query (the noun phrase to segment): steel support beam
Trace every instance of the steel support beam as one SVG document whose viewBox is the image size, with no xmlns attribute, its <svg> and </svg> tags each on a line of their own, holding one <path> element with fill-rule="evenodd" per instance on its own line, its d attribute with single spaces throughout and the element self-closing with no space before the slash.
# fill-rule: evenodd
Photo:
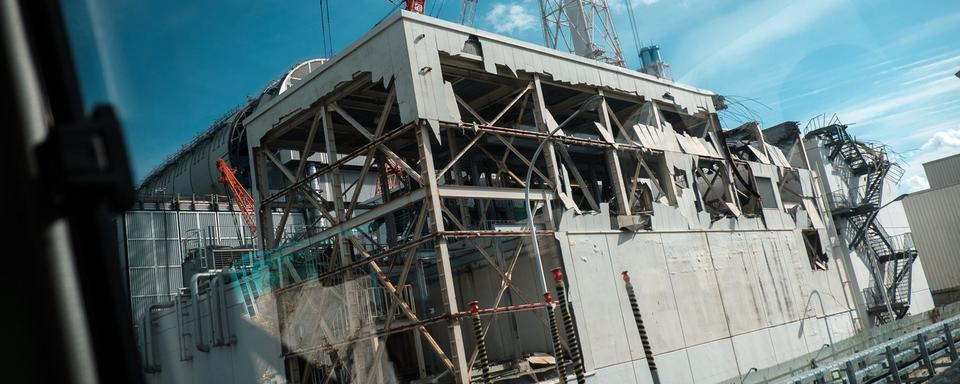
<svg viewBox="0 0 960 384">
<path fill-rule="evenodd" d="M 464 198 L 483 199 L 506 200 L 524 200 L 524 190 L 521 188 L 504 188 L 469 186 L 447 185 L 437 187 L 441 198 Z M 532 189 L 530 192 L 530 199 L 534 201 L 551 200 L 556 198 L 554 191 L 543 189 Z"/>
<path fill-rule="evenodd" d="M 543 96 L 543 92 L 539 76 L 534 74 L 534 87 L 533 92 L 534 106 L 533 110 L 538 130 L 549 135 L 551 131 L 557 128 L 557 124 L 555 120 L 547 109 Z M 548 171 L 549 178 L 552 182 L 555 188 L 560 188 L 560 181 L 559 168 L 554 146 L 553 142 L 549 142 L 544 145 L 543 152 Z M 558 131 L 557 136 L 563 136 L 562 131 Z"/>
<path fill-rule="evenodd" d="M 282 189 L 276 193 L 265 198 L 261 198 L 261 203 L 266 204 L 276 200 L 290 191 L 304 186 L 313 180 L 325 174 L 330 173 L 333 168 L 342 166 L 353 159 L 366 153 L 370 148 L 375 147 L 400 135 L 413 127 L 413 125 L 406 125 L 395 129 L 368 143 L 356 149 L 350 153 L 323 167 L 313 174 L 308 175 L 294 183 Z"/>
<path fill-rule="evenodd" d="M 265 153 L 270 149 L 265 147 L 252 147 L 254 164 L 252 177 L 256 182 L 256 186 L 255 193 L 260 197 L 270 194 L 266 164 L 268 160 Z M 275 241 L 272 211 L 269 203 L 261 203 L 258 212 L 261 243 L 262 249 L 267 249 L 274 248 L 278 245 Z"/>
<path fill-rule="evenodd" d="M 417 141 L 421 159 L 421 170 L 424 182 L 423 189 L 427 191 L 426 201 L 428 205 L 428 216 L 432 231 L 441 234 L 444 230 L 444 221 L 442 215 L 440 196 L 437 183 L 436 171 L 434 165 L 431 141 L 432 132 L 428 126 L 422 124 L 417 127 Z M 450 255 L 446 238 L 440 237 L 435 240 L 436 259 L 441 298 L 445 312 L 452 314 L 459 312 L 450 260 Z M 470 384 L 470 369 L 467 363 L 462 332 L 458 321 L 451 319 L 448 323 L 448 329 L 450 345 L 450 356 L 456 368 L 454 378 L 458 384 Z"/>
<path fill-rule="evenodd" d="M 406 195 L 398 197 L 394 197 L 391 201 L 378 207 L 362 213 L 322 231 L 286 248 L 281 251 L 280 255 L 286 255 L 307 248 L 316 243 L 330 238 L 355 227 L 397 210 L 422 199 L 427 195 L 425 189 L 417 189 Z"/>
<path fill-rule="evenodd" d="M 605 99 L 602 102 L 602 106 L 600 114 L 601 122 L 597 127 L 601 132 L 606 141 L 614 146 L 606 150 L 606 156 L 608 173 L 612 189 L 615 195 L 614 199 L 616 202 L 619 215 L 631 215 L 631 209 L 626 187 L 623 178 L 623 173 L 615 143 L 611 122 L 611 118 L 608 112 L 609 108 Z M 600 90 L 599 95 L 604 96 L 603 92 Z"/>
<path fill-rule="evenodd" d="M 342 181 L 339 165 L 333 165 L 331 172 L 331 195 L 334 205 L 334 217 L 338 223 L 330 229 L 337 228 L 340 230 L 333 234 L 336 238 L 335 242 L 338 252 L 340 265 L 347 265 L 350 260 L 350 251 L 343 234 L 350 228 L 345 228 L 340 224 L 345 221 L 344 217 L 345 213 L 342 190 Z M 333 131 L 332 114 L 327 107 L 321 108 L 325 145 L 327 152 L 327 160 L 337 159 L 337 153 L 335 136 Z"/>
</svg>

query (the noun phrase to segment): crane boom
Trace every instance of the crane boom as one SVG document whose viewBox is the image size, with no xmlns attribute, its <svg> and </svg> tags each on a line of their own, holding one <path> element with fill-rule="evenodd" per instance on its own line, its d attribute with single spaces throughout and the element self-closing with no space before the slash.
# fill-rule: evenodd
<svg viewBox="0 0 960 384">
<path fill-rule="evenodd" d="M 235 175 L 235 170 L 230 168 L 222 157 L 221 158 L 217 160 L 217 167 L 220 174 L 219 180 L 227 186 L 240 209 L 243 218 L 250 231 L 252 236 L 256 236 L 257 227 L 256 222 L 253 216 L 254 212 L 254 202 L 251 196 L 238 180 Z"/>
</svg>

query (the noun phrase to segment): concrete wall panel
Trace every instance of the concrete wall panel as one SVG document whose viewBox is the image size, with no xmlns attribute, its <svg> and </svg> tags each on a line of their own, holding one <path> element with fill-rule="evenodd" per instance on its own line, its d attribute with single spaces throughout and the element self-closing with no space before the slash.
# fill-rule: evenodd
<svg viewBox="0 0 960 384">
<path fill-rule="evenodd" d="M 695 346 L 688 349 L 688 355 L 691 362 L 691 370 L 693 374 L 693 382 L 699 384 L 716 383 L 739 374 L 738 365 L 735 357 L 733 345 L 730 339 L 724 339 Z"/>
<path fill-rule="evenodd" d="M 688 346 L 715 340 L 725 337 L 729 337 L 730 333 L 725 316 L 720 316 L 723 312 L 723 305 L 705 235 L 701 233 L 664 233 L 662 235 L 668 268 L 676 295 L 678 308 L 682 322 L 684 339 Z"/>
<path fill-rule="evenodd" d="M 690 363 L 686 349 L 674 351 L 655 356 L 659 375 L 662 383 L 694 383 L 693 374 L 691 370 Z"/>
<path fill-rule="evenodd" d="M 761 329 L 756 331 L 732 337 L 733 347 L 736 353 L 737 362 L 741 372 L 745 372 L 751 368 L 759 368 L 772 366 L 777 363 L 774 347 L 771 340 L 770 331 L 767 329 Z"/>
<path fill-rule="evenodd" d="M 757 274 L 756 266 L 752 263 L 744 261 L 746 251 L 744 250 L 746 242 L 743 233 L 720 232 L 707 234 L 722 299 L 726 317 L 729 322 L 730 332 L 735 335 L 752 331 L 765 326 L 768 322 L 765 305 L 762 293 L 755 285 Z"/>
<path fill-rule="evenodd" d="M 774 349 L 774 354 L 778 363 L 782 363 L 808 352 L 806 343 L 799 321 L 780 325 L 770 328 L 770 334 Z"/>
<path fill-rule="evenodd" d="M 847 311 L 849 312 L 839 313 L 828 317 L 829 329 L 834 342 L 836 342 L 852 336 L 856 333 L 853 317 L 854 311 Z"/>
<path fill-rule="evenodd" d="M 652 349 L 655 354 L 679 349 L 685 346 L 682 329 L 683 322 L 680 317 L 672 283 L 669 275 L 663 272 L 667 270 L 662 241 L 660 234 L 624 233 L 609 236 L 610 248 L 615 252 L 614 272 L 629 271 L 631 276 L 645 326 L 657 332 L 648 332 Z M 643 356 L 639 335 L 636 331 L 635 324 L 631 317 L 627 323 L 627 335 L 632 354 L 635 358 Z M 631 314 L 628 300 L 624 297 L 620 304 L 626 306 L 625 314 Z"/>
<path fill-rule="evenodd" d="M 585 343 L 584 348 L 590 350 L 589 359 L 585 358 L 585 363 L 588 368 L 600 368 L 627 361 L 631 355 L 631 350 L 626 337 L 627 331 L 625 319 L 633 316 L 628 312 L 623 314 L 620 297 L 625 295 L 622 283 L 613 270 L 605 235 L 582 235 L 571 239 L 571 250 L 575 256 L 576 272 L 575 279 L 579 302 L 577 316 L 581 337 L 595 342 Z"/>
<path fill-rule="evenodd" d="M 637 377 L 636 383 L 641 384 L 653 384 L 652 376 L 648 365 L 646 359 L 641 359 L 633 362 L 633 367 L 635 374 L 636 379 Z M 658 369 L 659 372 L 659 366 Z"/>
</svg>

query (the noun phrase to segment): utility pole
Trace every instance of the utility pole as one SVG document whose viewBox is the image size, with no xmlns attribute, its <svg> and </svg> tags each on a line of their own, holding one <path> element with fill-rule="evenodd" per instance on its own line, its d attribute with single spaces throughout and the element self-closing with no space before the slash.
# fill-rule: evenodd
<svg viewBox="0 0 960 384">
<path fill-rule="evenodd" d="M 609 12 L 606 0 L 540 0 L 540 9 L 543 27 L 544 42 L 547 47 L 555 49 L 565 49 L 578 55 L 621 67 L 625 66 L 621 45 Z"/>
</svg>

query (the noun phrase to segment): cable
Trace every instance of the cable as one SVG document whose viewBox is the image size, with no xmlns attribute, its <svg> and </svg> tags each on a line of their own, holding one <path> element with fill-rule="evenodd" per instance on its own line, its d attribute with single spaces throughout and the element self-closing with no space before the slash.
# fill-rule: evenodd
<svg viewBox="0 0 960 384">
<path fill-rule="evenodd" d="M 440 3 L 439 8 L 434 16 L 434 17 L 439 18 L 440 18 L 440 14 L 445 6 L 446 0 L 440 0 Z"/>
<path fill-rule="evenodd" d="M 634 17 L 632 2 L 631 0 L 626 0 L 627 12 L 630 24 L 637 53 L 639 56 L 640 48 L 641 50 L 639 35 L 636 24 L 635 15 Z"/>
<path fill-rule="evenodd" d="M 328 41 L 327 47 L 328 51 L 327 57 L 329 58 L 333 56 L 334 52 L 332 36 L 333 32 L 332 26 L 330 18 L 329 1 L 325 1 L 326 15 L 326 33 Z"/>
</svg>

